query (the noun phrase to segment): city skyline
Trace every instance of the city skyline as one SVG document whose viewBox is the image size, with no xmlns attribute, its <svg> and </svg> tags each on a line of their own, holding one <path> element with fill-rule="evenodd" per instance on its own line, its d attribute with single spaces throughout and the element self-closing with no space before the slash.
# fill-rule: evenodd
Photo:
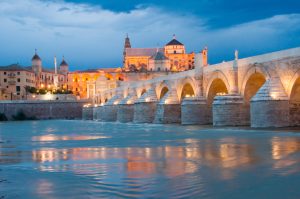
<svg viewBox="0 0 300 199">
<path fill-rule="evenodd" d="M 122 67 L 122 55 L 125 35 L 129 34 L 133 47 L 152 47 L 163 46 L 172 39 L 172 35 L 176 34 L 179 41 L 185 44 L 188 52 L 194 51 L 198 52 L 208 45 L 209 64 L 211 64 L 234 59 L 234 49 L 239 49 L 240 57 L 245 57 L 299 46 L 300 40 L 297 36 L 300 32 L 300 14 L 299 3 L 288 0 L 284 5 L 276 0 L 271 4 L 267 1 L 245 1 L 227 5 L 225 1 L 219 0 L 212 3 L 205 1 L 191 1 L 187 4 L 177 1 L 117 1 L 56 1 L 20 0 L 9 1 L 5 0 L 0 2 L 0 19 L 2 23 L 0 35 L 0 41 L 3 45 L 0 49 L 1 59 L 0 65 L 7 65 L 15 63 L 26 66 L 30 64 L 34 49 L 37 48 L 44 66 L 49 68 L 54 66 L 53 58 L 56 54 L 59 61 L 64 54 L 70 66 L 70 70 L 77 70 L 91 68 Z"/>
</svg>

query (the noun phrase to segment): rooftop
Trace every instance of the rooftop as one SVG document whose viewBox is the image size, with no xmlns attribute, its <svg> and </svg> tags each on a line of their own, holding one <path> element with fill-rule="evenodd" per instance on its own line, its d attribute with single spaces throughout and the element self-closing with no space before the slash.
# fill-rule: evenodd
<svg viewBox="0 0 300 199">
<path fill-rule="evenodd" d="M 126 55 L 129 56 L 145 56 L 150 57 L 154 55 L 157 51 L 157 50 L 158 49 L 158 51 L 163 52 L 164 52 L 164 48 L 132 48 L 127 48 L 126 51 Z"/>
</svg>

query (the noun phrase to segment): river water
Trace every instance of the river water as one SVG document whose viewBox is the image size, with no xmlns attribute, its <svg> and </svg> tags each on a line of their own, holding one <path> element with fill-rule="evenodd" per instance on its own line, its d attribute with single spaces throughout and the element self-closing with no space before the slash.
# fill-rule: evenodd
<svg viewBox="0 0 300 199">
<path fill-rule="evenodd" d="M 210 127 L 192 126 L 136 124 L 103 123 L 91 121 L 37 121 L 0 123 L 0 198 L 41 198 L 45 199 L 64 198 L 87 198 L 91 199 L 96 198 L 231 198 L 300 198 L 300 135 L 295 130 L 285 131 L 268 131 L 231 128 L 215 129 Z"/>
</svg>

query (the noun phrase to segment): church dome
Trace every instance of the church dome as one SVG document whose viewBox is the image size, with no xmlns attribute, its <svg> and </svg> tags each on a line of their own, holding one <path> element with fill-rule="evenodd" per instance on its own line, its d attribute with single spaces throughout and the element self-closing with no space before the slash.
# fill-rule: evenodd
<svg viewBox="0 0 300 199">
<path fill-rule="evenodd" d="M 167 60 L 168 59 L 162 52 L 158 51 L 151 57 L 151 59 L 156 60 Z"/>
<path fill-rule="evenodd" d="M 183 46 L 183 44 L 174 38 L 175 39 L 172 39 L 168 44 L 167 42 L 166 46 L 170 46 L 177 45 Z"/>
<path fill-rule="evenodd" d="M 36 54 L 32 57 L 32 61 L 35 60 L 41 60 L 41 58 L 39 57 L 37 53 L 34 53 Z"/>
<path fill-rule="evenodd" d="M 63 59 L 63 60 L 60 65 L 61 66 L 68 66 L 67 62 Z"/>
</svg>

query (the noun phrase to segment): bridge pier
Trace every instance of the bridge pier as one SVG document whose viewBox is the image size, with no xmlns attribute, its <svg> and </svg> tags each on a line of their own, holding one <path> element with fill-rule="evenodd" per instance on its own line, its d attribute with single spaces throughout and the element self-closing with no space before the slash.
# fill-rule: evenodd
<svg viewBox="0 0 300 199">
<path fill-rule="evenodd" d="M 213 125 L 216 126 L 244 126 L 249 125 L 250 116 L 249 111 L 249 106 L 245 105 L 243 97 L 239 95 L 226 95 L 222 96 L 217 96 L 214 98 L 213 107 Z"/>
<path fill-rule="evenodd" d="M 117 121 L 118 121 L 122 123 L 126 123 L 131 122 L 133 121 L 134 113 L 134 104 L 120 104 L 118 105 L 117 116 Z"/>
<path fill-rule="evenodd" d="M 92 119 L 97 120 L 101 120 L 102 112 L 103 108 L 102 110 L 102 106 L 97 106 L 99 107 L 94 107 L 94 113 L 95 111 L 94 118 Z"/>
<path fill-rule="evenodd" d="M 134 117 L 133 122 L 136 123 L 153 123 L 155 117 L 157 102 L 136 102 L 134 105 Z"/>
<path fill-rule="evenodd" d="M 279 78 L 271 78 L 265 82 L 265 83 L 251 100 L 250 108 L 251 118 L 251 127 L 284 127 L 289 126 L 289 100 L 286 94 L 281 82 Z"/>
<path fill-rule="evenodd" d="M 117 119 L 117 115 L 118 105 L 120 101 L 120 98 L 122 98 L 122 96 L 117 94 L 109 100 L 108 101 L 101 109 L 101 113 L 100 117 L 101 121 L 110 122 L 116 121 Z"/>
<path fill-rule="evenodd" d="M 96 108 L 98 107 L 95 107 L 97 106 L 93 107 L 93 115 L 92 120 L 97 120 L 97 112 Z"/>
<path fill-rule="evenodd" d="M 90 107 L 83 107 L 82 112 L 82 119 L 85 120 L 92 120 L 93 118 L 93 107 L 89 106 Z"/>
<path fill-rule="evenodd" d="M 117 119 L 117 111 L 118 105 L 105 105 L 102 107 L 101 114 L 102 114 L 101 117 L 101 121 L 110 122 L 116 121 Z"/>
<path fill-rule="evenodd" d="M 207 124 L 211 123 L 211 111 L 207 104 L 207 100 L 203 97 L 198 97 L 200 98 L 195 97 L 197 98 L 186 98 L 182 101 L 181 108 L 181 124 L 187 125 L 198 124 Z"/>
<path fill-rule="evenodd" d="M 162 124 L 175 123 L 180 123 L 181 121 L 181 104 L 170 104 L 158 103 L 157 106 L 155 116 L 154 123 Z"/>
<path fill-rule="evenodd" d="M 154 123 L 164 124 L 173 123 L 180 123 L 181 121 L 181 105 L 179 100 L 178 99 L 177 91 L 175 86 L 176 84 L 172 82 L 168 82 L 170 90 L 169 90 L 163 95 L 161 92 L 160 97 L 160 101 L 157 105 L 155 116 Z"/>
<path fill-rule="evenodd" d="M 157 98 L 154 87 L 151 87 L 147 92 L 143 94 L 140 98 L 135 101 L 134 108 L 134 113 L 133 122 L 136 123 L 153 123 L 155 115 L 157 103 Z"/>
</svg>

